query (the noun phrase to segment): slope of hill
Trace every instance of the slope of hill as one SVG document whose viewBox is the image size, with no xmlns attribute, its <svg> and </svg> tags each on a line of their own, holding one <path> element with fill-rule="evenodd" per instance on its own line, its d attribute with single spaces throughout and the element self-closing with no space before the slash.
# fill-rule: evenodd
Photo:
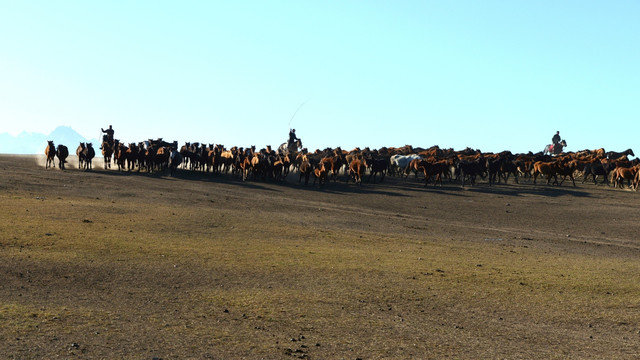
<svg viewBox="0 0 640 360">
<path fill-rule="evenodd" d="M 551 186 L 523 182 L 488 186 L 486 181 L 464 189 L 455 183 L 425 187 L 421 182 L 388 176 L 383 183 L 302 185 L 294 174 L 285 181 L 240 180 L 236 176 L 179 170 L 175 176 L 101 169 L 100 160 L 91 172 L 74 167 L 43 169 L 43 155 L 0 155 L 3 174 L 0 180 L 0 349 L 1 359 L 84 358 L 357 359 L 457 359 L 634 359 L 640 347 L 640 238 L 638 193 L 601 185 Z"/>
</svg>

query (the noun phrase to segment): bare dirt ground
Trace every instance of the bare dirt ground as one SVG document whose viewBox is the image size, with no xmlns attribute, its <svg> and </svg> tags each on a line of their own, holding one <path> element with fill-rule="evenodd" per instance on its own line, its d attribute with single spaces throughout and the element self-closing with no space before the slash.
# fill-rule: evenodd
<svg viewBox="0 0 640 360">
<path fill-rule="evenodd" d="M 491 187 L 484 182 L 463 189 L 457 184 L 423 188 L 422 182 L 389 177 L 382 183 L 357 185 L 332 182 L 323 187 L 299 185 L 293 174 L 283 183 L 238 180 L 230 175 L 195 174 L 182 170 L 174 179 L 165 175 L 104 171 L 98 157 L 93 171 L 76 170 L 73 158 L 67 170 L 44 169 L 42 156 L 0 155 L 0 353 L 2 358 L 133 358 L 137 359 L 244 358 L 371 359 L 388 358 L 636 358 L 640 352 L 640 226 L 639 193 L 591 184 L 553 186 L 509 183 Z"/>
</svg>

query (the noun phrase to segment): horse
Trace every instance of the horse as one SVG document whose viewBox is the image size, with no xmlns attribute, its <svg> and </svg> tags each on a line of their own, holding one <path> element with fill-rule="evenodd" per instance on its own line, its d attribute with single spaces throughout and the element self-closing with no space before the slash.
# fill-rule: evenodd
<svg viewBox="0 0 640 360">
<path fill-rule="evenodd" d="M 603 176 L 603 183 L 609 186 L 609 173 L 615 169 L 615 163 L 609 162 L 598 161 L 593 163 L 589 163 L 585 165 L 583 177 L 583 184 L 587 180 L 590 175 L 593 177 L 594 184 L 598 184 L 596 178 L 601 175 Z"/>
<path fill-rule="evenodd" d="M 533 165 L 533 183 L 536 184 L 537 177 L 540 175 L 547 176 L 547 185 L 550 185 L 552 176 L 554 179 L 554 184 L 559 185 L 557 177 L 558 170 L 559 168 L 558 163 L 554 161 L 550 162 L 537 161 Z"/>
<path fill-rule="evenodd" d="M 86 160 L 86 152 L 85 154 L 86 145 L 84 142 L 80 142 L 79 146 L 77 147 L 76 154 L 78 158 L 78 168 L 80 169 L 83 167 Z"/>
<path fill-rule="evenodd" d="M 303 146 L 301 140 L 302 139 L 297 139 L 295 142 L 291 143 L 282 143 L 278 148 L 278 154 L 282 156 L 294 153 L 300 150 Z"/>
<path fill-rule="evenodd" d="M 93 169 L 92 168 L 92 160 L 95 156 L 95 150 L 92 145 L 92 143 L 88 143 L 87 142 L 86 147 L 84 150 L 85 166 L 85 170 Z"/>
<path fill-rule="evenodd" d="M 252 146 L 252 149 L 248 149 L 244 152 L 240 152 L 238 157 L 239 163 L 239 167 L 241 171 L 242 175 L 242 182 L 246 181 L 251 170 L 252 166 L 253 149 L 255 149 L 255 146 Z"/>
<path fill-rule="evenodd" d="M 328 171 L 326 167 L 324 162 L 320 162 L 317 166 L 313 171 L 314 175 L 314 180 L 313 185 L 315 185 L 317 180 L 320 186 L 322 186 L 326 183 L 327 173 Z"/>
<path fill-rule="evenodd" d="M 348 183 L 350 178 L 352 178 L 356 184 L 361 185 L 362 183 L 362 179 L 368 166 L 366 158 L 362 157 L 357 157 L 350 162 L 349 167 L 349 174 L 346 178 L 346 183 Z"/>
<path fill-rule="evenodd" d="M 125 156 L 127 164 L 127 170 L 130 171 L 134 169 L 135 169 L 136 163 L 138 159 L 138 151 L 139 153 L 138 145 L 135 143 L 129 143 L 128 149 L 126 151 Z"/>
<path fill-rule="evenodd" d="M 178 151 L 172 148 L 171 148 L 170 152 L 169 161 L 170 176 L 174 176 L 178 167 L 182 163 L 183 159 L 183 158 L 182 154 Z"/>
<path fill-rule="evenodd" d="M 114 149 L 114 158 L 119 171 L 125 170 L 126 153 L 128 149 L 124 144 L 116 140 L 116 145 Z"/>
<path fill-rule="evenodd" d="M 255 147 L 252 147 L 252 156 L 250 159 L 250 164 L 252 171 L 254 180 L 261 176 L 263 180 L 266 179 L 266 158 L 262 148 L 260 152 L 255 153 Z"/>
<path fill-rule="evenodd" d="M 145 143 L 146 142 L 139 142 L 137 147 L 138 149 L 137 159 L 138 169 L 138 173 L 143 168 L 148 169 L 147 154 L 147 149 Z"/>
<path fill-rule="evenodd" d="M 633 153 L 632 149 L 628 149 L 622 152 L 618 152 L 610 151 L 605 154 L 605 157 L 608 159 L 615 160 L 620 158 L 623 156 L 627 155 L 635 156 L 634 151 Z"/>
<path fill-rule="evenodd" d="M 567 146 L 567 144 L 565 140 L 563 140 L 555 145 L 553 144 L 546 145 L 543 151 L 544 155 L 548 154 L 553 155 L 557 155 L 563 152 L 563 148 Z"/>
<path fill-rule="evenodd" d="M 155 167 L 160 171 L 164 171 L 168 168 L 169 164 L 170 156 L 169 150 L 163 146 L 159 146 L 156 150 L 154 160 Z"/>
<path fill-rule="evenodd" d="M 420 170 L 423 172 L 425 179 L 425 187 L 426 187 L 431 177 L 435 176 L 434 185 L 435 186 L 439 183 L 442 187 L 442 176 L 447 170 L 448 172 L 449 165 L 447 161 L 443 160 L 432 162 L 425 160 L 419 160 L 415 165 L 416 169 Z"/>
<path fill-rule="evenodd" d="M 57 147 L 56 154 L 59 160 L 59 167 L 62 171 L 63 170 L 65 169 L 65 165 L 64 165 L 69 154 L 68 148 L 64 145 L 59 144 Z"/>
<path fill-rule="evenodd" d="M 102 154 L 104 158 L 104 169 L 110 168 L 112 155 L 114 150 L 111 144 L 107 141 L 103 141 L 101 148 L 102 150 Z"/>
<path fill-rule="evenodd" d="M 476 178 L 479 176 L 484 179 L 487 171 L 486 162 L 483 158 L 479 158 L 475 160 L 462 160 L 456 163 L 456 172 L 461 180 L 461 186 L 464 187 L 465 186 L 466 178 L 468 177 L 471 185 L 475 185 Z"/>
<path fill-rule="evenodd" d="M 55 168 L 55 161 L 56 149 L 53 141 L 48 141 L 48 145 L 45 149 L 46 161 L 45 168 L 50 168 L 48 167 L 52 166 Z"/>
<path fill-rule="evenodd" d="M 370 174 L 368 180 L 369 183 L 373 177 L 373 183 L 376 184 L 376 175 L 379 174 L 381 175 L 380 182 L 383 182 L 384 178 L 385 178 L 386 172 L 389 166 L 389 161 L 385 158 L 367 158 L 367 164 L 370 169 Z"/>
<path fill-rule="evenodd" d="M 301 156 L 301 162 L 299 168 L 299 184 L 304 176 L 305 180 L 305 185 L 308 185 L 308 183 L 311 172 L 313 172 L 313 168 L 309 160 L 307 155 L 306 154 Z"/>
<path fill-rule="evenodd" d="M 403 155 L 399 155 L 397 154 L 390 157 L 390 165 L 391 173 L 396 174 L 400 174 L 402 177 L 402 173 L 407 169 L 413 159 L 421 160 L 423 158 L 417 154 Z"/>
<path fill-rule="evenodd" d="M 614 188 L 618 186 L 621 190 L 624 184 L 624 180 L 627 180 L 627 187 L 633 188 L 631 184 L 634 180 L 638 171 L 639 166 L 635 166 L 628 168 L 620 167 L 616 167 L 612 172 L 613 175 L 612 182 L 614 182 Z"/>
<path fill-rule="evenodd" d="M 187 168 L 192 152 L 190 149 L 191 149 L 191 143 L 189 142 L 185 142 L 185 143 L 180 149 L 180 153 L 183 159 L 183 168 Z"/>
</svg>

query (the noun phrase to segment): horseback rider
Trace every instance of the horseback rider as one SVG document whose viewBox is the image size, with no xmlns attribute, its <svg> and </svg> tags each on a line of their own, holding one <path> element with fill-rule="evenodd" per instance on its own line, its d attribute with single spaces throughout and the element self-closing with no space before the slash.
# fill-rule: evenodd
<svg viewBox="0 0 640 360">
<path fill-rule="evenodd" d="M 559 134 L 559 131 L 557 131 L 555 135 L 552 138 L 552 144 L 556 145 L 557 144 L 561 142 L 561 138 Z"/>
<path fill-rule="evenodd" d="M 293 144 L 298 140 L 301 140 L 296 136 L 295 132 L 296 130 L 294 129 L 290 129 L 289 135 L 288 146 L 289 148 Z"/>
<path fill-rule="evenodd" d="M 107 142 L 112 146 L 114 145 L 114 131 L 111 124 L 110 126 L 109 124 L 109 128 L 106 130 L 105 131 L 102 127 L 101 129 L 102 133 L 105 133 Z"/>
<path fill-rule="evenodd" d="M 557 131 L 556 134 L 553 135 L 552 140 L 552 145 L 551 150 L 553 154 L 553 149 L 561 142 L 561 138 L 559 134 L 559 131 Z"/>
</svg>

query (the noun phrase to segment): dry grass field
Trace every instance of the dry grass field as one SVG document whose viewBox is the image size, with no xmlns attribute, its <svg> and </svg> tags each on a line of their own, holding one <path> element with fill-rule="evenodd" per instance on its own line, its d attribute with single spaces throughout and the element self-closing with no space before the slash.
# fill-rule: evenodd
<svg viewBox="0 0 640 360">
<path fill-rule="evenodd" d="M 180 172 L 174 177 L 102 170 L 101 161 L 94 161 L 94 171 L 44 169 L 42 157 L 0 155 L 0 358 L 7 359 L 369 359 L 525 359 L 636 358 L 640 352 L 640 194 L 599 185 L 557 186 L 512 184 L 489 187 L 485 182 L 463 189 L 456 184 L 424 188 L 421 182 L 388 178 L 381 184 L 330 183 L 324 187 L 298 185 L 292 175 L 285 183 L 241 181 L 226 175 L 217 176 Z"/>
</svg>

